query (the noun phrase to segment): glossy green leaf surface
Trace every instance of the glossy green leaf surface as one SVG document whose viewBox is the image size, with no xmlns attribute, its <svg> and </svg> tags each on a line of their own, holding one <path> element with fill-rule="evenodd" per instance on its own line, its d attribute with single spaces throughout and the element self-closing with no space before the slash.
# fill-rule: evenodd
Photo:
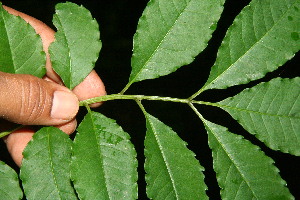
<svg viewBox="0 0 300 200">
<path fill-rule="evenodd" d="M 0 199 L 7 200 L 18 200 L 22 199 L 23 195 L 23 193 L 20 187 L 19 182 L 18 176 L 16 172 L 2 161 L 0 161 Z"/>
<path fill-rule="evenodd" d="M 147 113 L 145 113 L 147 130 L 145 141 L 145 154 L 146 160 L 145 165 L 147 188 L 147 194 L 150 199 L 208 199 L 205 192 L 207 188 L 204 182 L 204 176 L 202 172 L 204 169 L 195 157 L 195 154 L 186 147 L 186 143 L 169 127 L 154 117 Z"/>
<path fill-rule="evenodd" d="M 0 1 L 0 71 L 9 73 L 26 74 L 30 74 L 39 77 L 43 77 L 46 71 L 45 68 L 46 57 L 43 48 L 41 38 L 36 34 L 34 29 L 22 19 L 10 14 L 5 10 L 4 10 Z"/>
<path fill-rule="evenodd" d="M 300 42 L 299 38 L 300 30 L 300 13 L 299 15 L 300 4 L 300 0 L 253 0 L 248 6 L 244 8 L 234 21 L 232 26 L 228 30 L 220 48 L 218 53 L 216 62 L 212 68 L 207 82 L 202 90 L 213 89 L 223 89 L 235 85 L 244 84 L 257 79 L 264 77 L 267 72 L 273 71 L 293 57 L 296 52 L 300 50 Z"/>
<path fill-rule="evenodd" d="M 277 150 L 300 156 L 300 78 L 286 79 L 277 78 L 270 81 L 271 82 L 262 83 L 249 89 L 243 91 L 235 96 L 219 102 L 222 106 L 222 108 L 228 112 L 248 131 L 271 148 Z"/>
<path fill-rule="evenodd" d="M 70 170 L 71 150 L 72 142 L 69 138 L 69 136 L 57 128 L 51 127 L 44 127 L 34 134 L 33 139 L 28 144 L 23 152 L 24 159 L 23 159 L 21 167 L 20 176 L 25 193 L 28 200 L 34 199 L 39 200 L 50 200 L 54 199 L 61 200 L 66 199 L 70 200 L 72 199 L 76 200 L 77 198 L 71 185 L 70 176 Z"/>
<path fill-rule="evenodd" d="M 131 83 L 147 79 L 151 79 L 172 73 L 181 66 L 189 64 L 193 61 L 195 56 L 199 54 L 207 45 L 208 41 L 216 27 L 216 23 L 220 17 L 223 7 L 224 0 L 188 0 L 184 1 L 180 0 L 151 0 L 144 11 L 142 16 L 139 21 L 137 30 L 134 36 L 134 46 L 132 60 L 132 70 L 129 82 Z"/>
<path fill-rule="evenodd" d="M 50 45 L 49 50 L 52 66 L 55 71 L 62 79 L 67 88 L 72 89 L 81 82 L 92 70 L 98 57 L 102 45 L 100 39 L 100 35 L 98 23 L 92 17 L 90 12 L 82 6 L 79 6 L 73 3 L 68 2 L 66 3 L 60 3 L 56 5 L 56 13 L 53 18 L 53 22 L 57 29 L 57 33 L 55 35 L 55 41 Z"/>
<path fill-rule="evenodd" d="M 114 120 L 110 119 L 99 113 L 95 112 L 89 112 L 79 126 L 74 142 L 73 151 L 71 174 L 74 185 L 80 199 L 137 199 L 137 166 L 136 153 L 134 147 L 130 141 L 130 137 L 127 133 L 123 131 L 121 127 L 116 124 Z"/>
<path fill-rule="evenodd" d="M 227 130 L 227 128 L 218 125 L 205 120 L 204 123 L 208 133 L 209 145 L 213 153 L 213 165 L 217 175 L 217 180 L 221 190 L 221 195 L 222 199 L 241 199 L 245 200 L 260 199 L 276 199 L 281 200 L 294 199 L 286 186 L 286 182 L 282 180 L 279 174 L 279 170 L 274 165 L 274 161 L 263 153 L 260 149 L 241 136 L 233 134 Z"/>
</svg>

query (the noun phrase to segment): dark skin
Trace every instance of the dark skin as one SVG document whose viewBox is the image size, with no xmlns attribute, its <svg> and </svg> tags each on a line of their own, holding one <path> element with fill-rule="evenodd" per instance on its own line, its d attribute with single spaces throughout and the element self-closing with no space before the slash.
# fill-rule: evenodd
<svg viewBox="0 0 300 200">
<path fill-rule="evenodd" d="M 100 78 L 95 71 L 91 72 L 82 83 L 75 87 L 72 91 L 65 87 L 57 74 L 53 71 L 49 57 L 48 50 L 49 45 L 54 41 L 54 36 L 55 32 L 45 24 L 38 20 L 25 14 L 8 7 L 2 6 L 10 13 L 19 16 L 29 23 L 42 38 L 43 47 L 47 57 L 46 65 L 47 73 L 42 79 L 29 75 L 23 75 L 11 74 L 0 72 L 0 115 L 3 120 L 0 119 L 0 128 L 5 127 L 8 123 L 7 121 L 25 125 L 49 125 L 58 127 L 67 134 L 73 133 L 77 125 L 75 117 L 78 111 L 79 106 L 78 101 L 104 95 L 106 94 L 104 85 Z M 34 133 L 30 126 L 18 130 L 5 137 L 5 141 L 9 152 L 17 165 L 20 166 L 22 161 L 22 152 Z M 102 103 L 97 103 L 90 106 L 97 107 Z"/>
</svg>

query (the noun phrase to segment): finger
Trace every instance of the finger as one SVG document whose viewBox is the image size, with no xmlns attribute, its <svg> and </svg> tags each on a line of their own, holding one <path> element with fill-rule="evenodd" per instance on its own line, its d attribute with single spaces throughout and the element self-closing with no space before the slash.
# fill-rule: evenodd
<svg viewBox="0 0 300 200">
<path fill-rule="evenodd" d="M 101 79 L 95 71 L 96 70 L 92 70 L 90 74 L 77 86 L 72 90 L 75 95 L 77 96 L 80 101 L 92 98 L 106 95 L 105 87 Z M 101 102 L 97 103 L 94 103 L 89 106 L 94 108 L 99 106 L 103 103 Z M 56 82 L 47 77 L 44 77 L 43 79 L 54 83 Z"/>
<path fill-rule="evenodd" d="M 92 97 L 97 97 L 106 95 L 105 87 L 102 81 L 95 71 L 93 70 L 86 79 L 73 89 L 73 91 L 77 96 L 80 101 L 87 99 L 94 98 Z M 90 105 L 92 107 L 97 107 L 101 105 L 101 103 L 95 103 Z"/>
<path fill-rule="evenodd" d="M 26 125 L 28 124 L 33 125 L 57 125 L 66 123 L 72 120 L 78 112 L 79 105 L 76 95 L 66 88 L 57 84 L 47 81 L 38 78 L 30 75 L 18 74 L 12 74 L 0 72 L 0 89 L 1 93 L 0 98 L 0 116 L 9 121 Z"/>
<path fill-rule="evenodd" d="M 11 156 L 15 163 L 19 166 L 21 166 L 22 159 L 23 157 L 22 153 L 28 142 L 31 140 L 34 133 L 34 131 L 30 129 L 26 128 L 22 128 L 22 129 L 16 131 L 7 136 L 4 141 L 5 141 L 7 148 Z"/>
<path fill-rule="evenodd" d="M 77 126 L 77 122 L 76 119 L 75 119 L 71 120 L 71 121 L 61 125 L 56 125 L 55 127 L 59 128 L 61 130 L 67 134 L 69 135 L 73 133 L 75 130 Z"/>
<path fill-rule="evenodd" d="M 34 130 L 29 129 L 31 128 L 25 127 L 27 128 L 22 128 L 12 133 L 4 138 L 8 151 L 10 154 L 15 163 L 16 163 L 20 168 L 23 157 L 22 153 L 24 149 L 30 140 L 31 140 L 34 133 Z M 58 128 L 69 135 L 69 134 L 73 133 L 77 125 L 77 123 L 75 119 L 65 124 L 56 126 Z"/>
<path fill-rule="evenodd" d="M 77 125 L 77 121 L 75 117 L 74 119 L 64 124 L 58 125 L 55 126 L 64 132 L 69 135 L 73 133 L 76 129 Z M 0 117 L 0 132 L 12 130 L 16 129 L 19 126 L 15 126 L 17 125 L 13 123 L 2 119 Z"/>
</svg>

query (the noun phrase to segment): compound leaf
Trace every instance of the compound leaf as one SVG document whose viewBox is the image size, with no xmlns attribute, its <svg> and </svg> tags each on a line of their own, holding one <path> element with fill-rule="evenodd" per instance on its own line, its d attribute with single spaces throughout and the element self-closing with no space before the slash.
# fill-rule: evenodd
<svg viewBox="0 0 300 200">
<path fill-rule="evenodd" d="M 114 120 L 110 119 L 99 113 L 95 112 L 89 112 L 85 117 L 78 128 L 78 132 L 75 137 L 73 149 L 72 166 L 71 176 L 80 199 L 137 199 L 137 162 L 135 149 L 130 141 L 130 137 L 127 133 L 123 131 L 121 127 L 116 124 Z"/>
<path fill-rule="evenodd" d="M 35 199 L 39 200 L 44 199 L 77 199 L 70 181 L 70 171 L 71 149 L 72 142 L 66 134 L 57 128 L 53 127 L 46 127 L 41 129 L 34 134 L 33 139 L 28 144 L 23 152 L 24 160 L 23 158 L 20 174 L 23 186 L 27 199 Z"/>
<path fill-rule="evenodd" d="M 262 83 L 249 89 L 246 89 L 235 96 L 219 102 L 223 109 L 230 113 L 244 128 L 268 146 L 273 149 L 299 156 L 300 154 L 300 78 L 298 77 L 293 79 L 287 79 L 277 78 L 265 83 Z"/>
<path fill-rule="evenodd" d="M 11 200 L 18 200 L 22 199 L 23 195 L 23 193 L 20 187 L 19 182 L 18 176 L 16 172 L 2 161 L 0 161 L 0 199 Z"/>
<path fill-rule="evenodd" d="M 191 63 L 196 55 L 197 55 L 206 47 L 207 43 L 216 27 L 216 23 L 220 17 L 223 7 L 224 0 L 188 0 L 184 1 L 180 0 L 151 0 L 144 11 L 142 16 L 139 21 L 137 30 L 134 36 L 134 46 L 132 60 L 132 70 L 129 81 L 129 84 L 147 79 L 153 79 L 173 72 L 180 67 Z"/>
<path fill-rule="evenodd" d="M 244 84 L 257 79 L 264 77 L 266 73 L 276 69 L 294 56 L 294 55 L 300 48 L 299 36 L 300 32 L 300 17 L 299 13 L 300 5 L 300 0 L 253 0 L 236 18 L 227 33 L 219 50 L 215 65 L 212 67 L 210 75 L 205 85 L 201 90 L 214 89 L 223 89 L 235 85 Z"/>
<path fill-rule="evenodd" d="M 282 180 L 279 174 L 279 170 L 273 165 L 274 161 L 263 153 L 260 149 L 241 136 L 229 132 L 226 128 L 208 121 L 204 120 L 204 123 L 208 133 L 209 145 L 213 153 L 213 165 L 215 172 L 216 170 L 218 184 L 221 188 L 221 195 L 222 199 L 241 199 L 245 200 L 260 199 L 277 199 L 279 200 L 294 199 L 286 186 L 286 182 Z"/>
<path fill-rule="evenodd" d="M 53 18 L 53 22 L 57 29 L 57 33 L 55 35 L 55 41 L 50 45 L 49 50 L 53 69 L 58 73 L 67 87 L 72 89 L 81 82 L 90 73 L 94 66 L 99 54 L 102 45 L 100 39 L 100 35 L 98 23 L 92 17 L 90 12 L 82 6 L 79 6 L 73 3 L 68 2 L 66 3 L 60 3 L 56 5 L 56 13 Z"/>
<path fill-rule="evenodd" d="M 204 182 L 204 176 L 202 172 L 204 169 L 199 163 L 199 161 L 195 158 L 195 154 L 186 147 L 186 143 L 169 127 L 154 117 L 147 113 L 145 113 L 146 119 L 147 132 L 145 140 L 145 152 L 146 160 L 145 165 L 147 188 L 147 194 L 149 198 L 154 199 L 208 199 L 205 192 L 206 188 L 207 188 Z"/>
<path fill-rule="evenodd" d="M 2 6 L 0 1 L 0 71 L 8 73 L 25 74 L 30 74 L 35 76 L 40 77 L 44 76 L 46 72 L 45 66 L 46 60 L 45 52 L 43 50 L 42 42 L 40 37 L 36 33 L 34 29 L 27 23 L 19 17 L 9 14 Z"/>
</svg>

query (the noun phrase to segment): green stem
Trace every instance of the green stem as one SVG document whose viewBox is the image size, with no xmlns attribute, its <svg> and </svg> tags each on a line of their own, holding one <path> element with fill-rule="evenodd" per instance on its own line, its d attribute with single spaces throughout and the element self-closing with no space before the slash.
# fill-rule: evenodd
<svg viewBox="0 0 300 200">
<path fill-rule="evenodd" d="M 162 101 L 175 102 L 179 103 L 194 104 L 207 105 L 217 107 L 223 107 L 223 106 L 217 103 L 213 103 L 209 102 L 192 100 L 188 99 L 184 99 L 168 97 L 153 96 L 137 95 L 128 95 L 116 94 L 113 94 L 109 95 L 101 96 L 85 100 L 81 101 L 80 101 L 79 105 L 82 106 L 87 106 L 87 105 L 99 102 L 101 102 L 113 100 L 132 100 L 139 101 L 143 100 Z"/>
<path fill-rule="evenodd" d="M 202 115 L 192 103 L 190 103 L 188 104 L 200 119 L 203 123 L 206 128 L 207 126 L 207 120 L 205 120 L 205 119 Z"/>
<path fill-rule="evenodd" d="M 191 101 L 188 99 L 184 99 L 167 97 L 153 96 L 135 95 L 125 95 L 117 94 L 113 94 L 111 95 L 107 95 L 93 98 L 81 101 L 80 101 L 79 105 L 82 106 L 89 104 L 105 101 L 121 99 L 136 100 L 150 100 L 165 101 L 181 103 L 188 103 Z"/>
<path fill-rule="evenodd" d="M 15 131 L 16 131 L 24 127 L 25 126 L 21 125 L 20 126 L 11 130 L 3 131 L 5 132 L 0 132 L 0 138 L 4 137 Z"/>
<path fill-rule="evenodd" d="M 184 103 L 188 104 L 195 112 L 197 111 L 193 104 L 210 105 L 208 106 L 222 107 L 222 105 L 215 103 L 200 101 L 191 100 L 191 98 L 187 99 L 174 98 L 170 97 L 151 96 L 139 95 L 127 95 L 117 94 L 113 94 L 111 95 L 107 95 L 93 98 L 81 101 L 79 103 L 80 106 L 84 106 L 87 108 L 88 112 L 92 112 L 91 111 L 88 105 L 91 104 L 99 102 L 121 99 L 130 100 L 135 100 L 142 109 L 143 107 L 140 101 L 143 100 L 165 101 L 171 102 Z M 2 132 L 0 132 L 0 138 L 1 138 L 23 127 L 24 126 L 20 126 L 16 128 L 15 129 Z M 199 116 L 203 116 L 198 112 L 199 113 L 195 113 Z M 146 110 L 141 109 L 144 111 Z"/>
<path fill-rule="evenodd" d="M 223 107 L 227 107 L 222 105 L 221 105 L 217 103 L 208 102 L 202 101 L 197 101 L 193 100 L 190 102 L 196 104 L 205 105 L 212 106 L 222 108 Z"/>
<path fill-rule="evenodd" d="M 204 87 L 202 87 L 202 88 L 190 97 L 188 98 L 191 100 L 192 100 L 202 93 L 204 91 Z"/>
<path fill-rule="evenodd" d="M 134 82 L 129 82 L 119 94 L 123 95 L 128 89 L 132 84 Z"/>
<path fill-rule="evenodd" d="M 88 104 L 84 104 L 84 105 L 86 108 L 89 114 L 90 112 L 91 114 L 91 109 Z"/>
<path fill-rule="evenodd" d="M 204 122 L 206 120 L 204 118 L 194 105 L 191 103 L 188 104 L 200 119 Z"/>
<path fill-rule="evenodd" d="M 137 103 L 144 114 L 146 118 L 147 111 L 146 113 L 146 111 L 140 100 L 136 100 Z"/>
</svg>

